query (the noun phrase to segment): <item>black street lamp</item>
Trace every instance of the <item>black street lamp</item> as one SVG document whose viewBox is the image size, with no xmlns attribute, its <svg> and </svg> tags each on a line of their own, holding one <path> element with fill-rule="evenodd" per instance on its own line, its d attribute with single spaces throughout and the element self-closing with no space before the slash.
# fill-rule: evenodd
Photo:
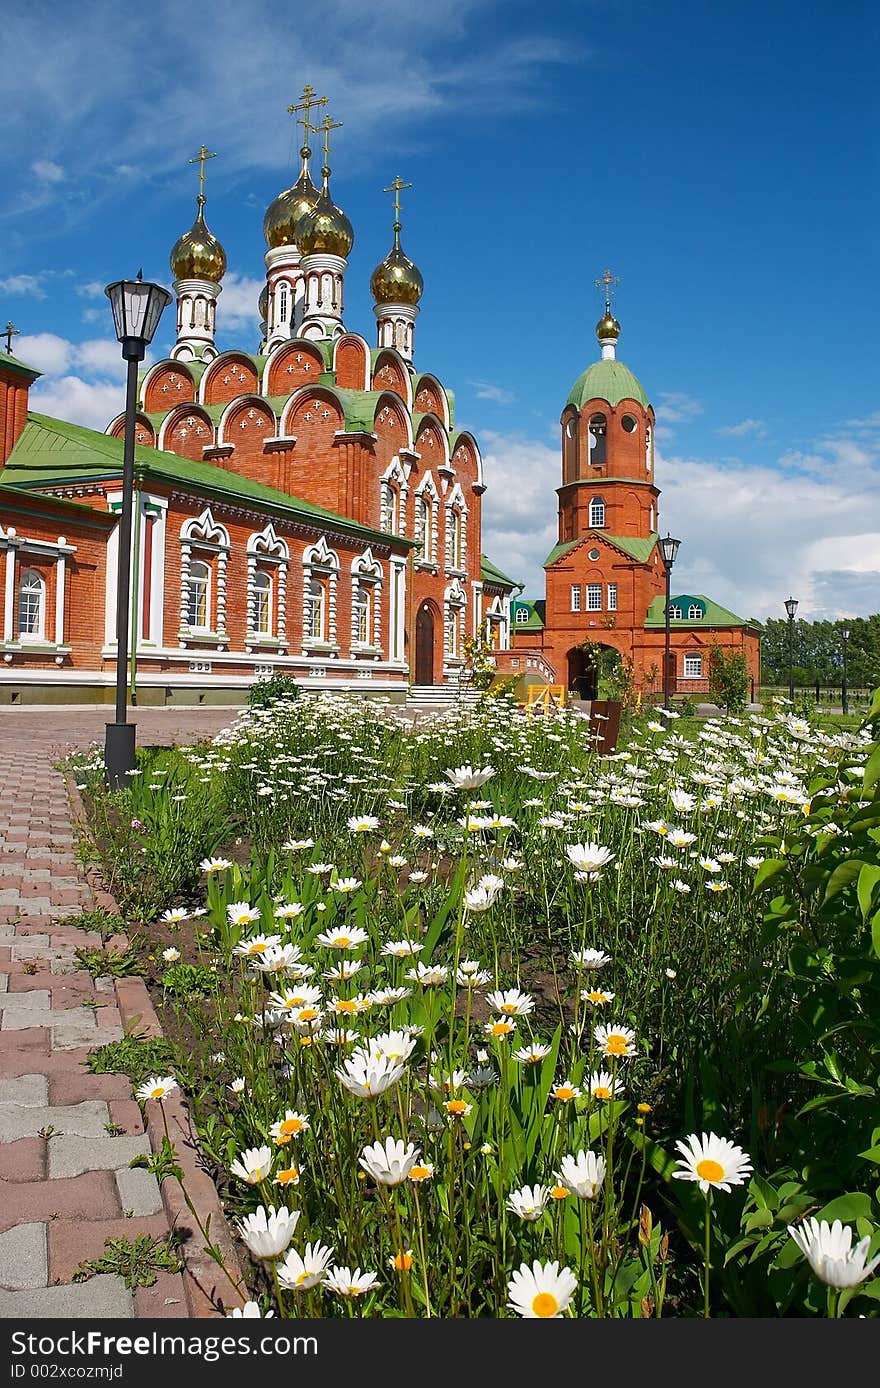
<svg viewBox="0 0 880 1388">
<path fill-rule="evenodd" d="M 164 309 L 172 302 L 172 295 L 161 286 L 143 281 L 140 270 L 135 280 L 126 280 L 107 285 L 105 292 L 110 300 L 117 337 L 121 345 L 123 359 L 128 362 L 126 395 L 122 488 L 123 492 L 119 531 L 116 607 L 117 627 L 116 720 L 105 725 L 105 774 L 111 789 L 126 787 L 128 775 L 135 765 L 135 725 L 127 723 L 127 702 L 126 679 L 130 614 L 130 582 L 138 364 L 143 360 Z"/>
<path fill-rule="evenodd" d="M 842 653 L 843 658 L 842 675 L 842 715 L 848 715 L 848 644 L 851 634 L 851 628 L 845 624 L 841 627 Z"/>
<path fill-rule="evenodd" d="M 664 696 L 664 708 L 668 710 L 670 706 L 670 611 L 671 589 L 671 571 L 681 542 L 668 534 L 659 540 L 659 546 L 665 570 L 666 587 L 665 614 L 664 676 L 663 680 Z"/>
<path fill-rule="evenodd" d="M 799 604 L 793 597 L 789 597 L 785 602 L 784 606 L 787 613 L 789 626 L 788 631 L 788 657 L 789 679 L 789 700 L 794 704 L 793 661 L 793 644 L 795 615 Z"/>
</svg>

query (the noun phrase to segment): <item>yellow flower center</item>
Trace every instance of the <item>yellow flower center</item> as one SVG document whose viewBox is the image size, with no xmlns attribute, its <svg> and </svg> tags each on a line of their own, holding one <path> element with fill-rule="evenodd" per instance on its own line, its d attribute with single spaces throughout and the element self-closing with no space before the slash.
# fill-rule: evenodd
<svg viewBox="0 0 880 1388">
<path fill-rule="evenodd" d="M 281 1121 L 279 1131 L 282 1136 L 288 1137 L 297 1134 L 303 1129 L 304 1125 L 302 1121 L 298 1118 L 292 1118 Z"/>
<path fill-rule="evenodd" d="M 551 1198 L 558 1200 L 566 1199 L 570 1193 L 567 1187 L 560 1185 L 555 1185 L 550 1192 Z"/>
<path fill-rule="evenodd" d="M 555 1316 L 559 1308 L 557 1299 L 550 1292 L 540 1292 L 533 1298 L 532 1305 L 532 1309 L 536 1317 L 543 1318 L 551 1318 Z"/>
<path fill-rule="evenodd" d="M 710 1183 L 716 1183 L 722 1180 L 725 1174 L 723 1166 L 717 1162 L 711 1159 L 704 1159 L 697 1163 L 695 1170 L 698 1177 Z"/>
<path fill-rule="evenodd" d="M 411 1269 L 413 1264 L 413 1259 L 411 1255 L 407 1253 L 398 1253 L 394 1259 L 394 1269 L 400 1271 L 407 1271 Z"/>
<path fill-rule="evenodd" d="M 151 1089 L 150 1097 L 155 1098 L 162 1098 L 166 1092 L 164 1086 L 158 1086 Z"/>
<path fill-rule="evenodd" d="M 306 1046 L 311 1046 L 313 1043 L 313 1038 L 310 1036 L 304 1036 L 300 1038 L 300 1044 L 305 1047 Z"/>
<path fill-rule="evenodd" d="M 619 1056 L 627 1054 L 627 1039 L 621 1034 L 612 1034 L 607 1038 L 606 1045 L 606 1050 L 608 1054 Z"/>
<path fill-rule="evenodd" d="M 414 1165 L 411 1169 L 409 1174 L 412 1181 L 419 1182 L 428 1178 L 432 1173 L 429 1167 L 422 1165 Z"/>
<path fill-rule="evenodd" d="M 574 1098 L 574 1091 L 571 1087 L 562 1085 L 564 1086 L 558 1086 L 553 1095 L 559 1100 L 566 1101 Z"/>
<path fill-rule="evenodd" d="M 304 1271 L 296 1278 L 296 1285 L 300 1286 L 310 1279 L 311 1275 L 309 1271 Z"/>
<path fill-rule="evenodd" d="M 506 1015 L 515 1015 L 517 1011 L 517 1007 L 516 1004 L 508 1003 L 504 1003 L 501 1009 Z"/>
<path fill-rule="evenodd" d="M 358 1009 L 357 1003 L 351 1000 L 343 1000 L 336 1000 L 335 1009 L 338 1013 L 356 1013 Z"/>
<path fill-rule="evenodd" d="M 312 1021 L 319 1015 L 317 1009 L 313 1008 L 304 1008 L 300 1015 L 300 1021 Z"/>
<path fill-rule="evenodd" d="M 262 954 L 268 948 L 264 942 L 255 942 L 249 946 L 249 954 Z"/>
<path fill-rule="evenodd" d="M 600 991 L 594 991 L 592 992 L 588 992 L 586 996 L 588 1001 L 594 1004 L 601 1003 L 606 1001 L 606 995 Z"/>
<path fill-rule="evenodd" d="M 593 1095 L 595 1099 L 606 1100 L 610 1098 L 612 1093 L 611 1089 L 605 1086 L 596 1086 L 593 1090 Z"/>
<path fill-rule="evenodd" d="M 514 1029 L 509 1022 L 500 1021 L 493 1024 L 492 1029 L 492 1035 L 497 1036 L 503 1036 L 508 1034 Z"/>
<path fill-rule="evenodd" d="M 292 1167 L 287 1169 L 280 1171 L 276 1177 L 276 1183 L 283 1185 L 294 1183 L 298 1181 L 300 1173 L 298 1167 Z"/>
<path fill-rule="evenodd" d="M 348 946 L 350 942 L 350 937 L 343 935 L 341 936 L 337 936 L 334 942 L 337 947 L 343 948 Z"/>
<path fill-rule="evenodd" d="M 468 1106 L 465 1101 L 459 1100 L 452 1100 L 447 1102 L 446 1107 L 450 1114 L 455 1115 L 461 1115 L 465 1113 Z"/>
</svg>

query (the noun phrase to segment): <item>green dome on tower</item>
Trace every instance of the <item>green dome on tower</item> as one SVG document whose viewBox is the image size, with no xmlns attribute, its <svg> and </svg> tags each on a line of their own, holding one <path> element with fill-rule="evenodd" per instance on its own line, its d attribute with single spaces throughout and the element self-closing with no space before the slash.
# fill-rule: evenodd
<svg viewBox="0 0 880 1388">
<path fill-rule="evenodd" d="M 647 409 L 649 405 L 649 400 L 641 384 L 632 372 L 619 360 L 609 358 L 594 362 L 578 377 L 569 394 L 566 405 L 574 405 L 578 410 L 590 399 L 600 399 L 615 407 L 624 399 L 633 399 Z"/>
</svg>

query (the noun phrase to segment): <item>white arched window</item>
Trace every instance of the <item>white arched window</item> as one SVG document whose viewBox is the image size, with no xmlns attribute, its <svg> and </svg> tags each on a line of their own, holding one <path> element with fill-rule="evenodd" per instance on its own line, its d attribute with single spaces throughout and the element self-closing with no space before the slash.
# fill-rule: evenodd
<svg viewBox="0 0 880 1388">
<path fill-rule="evenodd" d="M 254 605 L 254 632 L 263 635 L 272 635 L 272 581 L 268 573 L 261 571 L 256 571 L 253 583 Z"/>
<path fill-rule="evenodd" d="M 371 642 L 373 600 L 372 589 L 368 587 L 360 587 L 355 596 L 355 619 L 354 626 L 357 644 L 366 645 Z"/>
<path fill-rule="evenodd" d="M 607 452 L 607 423 L 606 416 L 600 412 L 591 416 L 589 422 L 588 437 L 590 453 L 589 460 L 592 466 L 600 466 L 606 464 Z"/>
<path fill-rule="evenodd" d="M 287 282 L 282 281 L 279 287 L 278 300 L 278 320 L 281 324 L 288 322 L 289 312 L 289 287 Z"/>
<path fill-rule="evenodd" d="M 381 587 L 383 580 L 383 571 L 381 563 L 373 557 L 372 550 L 368 549 L 354 560 L 351 567 L 352 581 L 352 604 L 351 643 L 353 649 L 368 647 L 375 650 L 381 643 Z"/>
<path fill-rule="evenodd" d="M 206 631 L 210 629 L 209 615 L 210 611 L 210 587 L 211 571 L 207 562 L 200 560 L 192 560 L 190 564 L 189 575 L 187 618 L 189 629 L 195 631 Z"/>
<path fill-rule="evenodd" d="M 463 567 L 463 535 L 462 516 L 460 511 L 453 509 L 450 515 L 451 526 L 450 545 L 450 563 L 452 568 L 459 569 Z"/>
<path fill-rule="evenodd" d="M 682 620 L 682 608 L 676 604 L 670 604 L 669 613 L 670 620 Z"/>
<path fill-rule="evenodd" d="M 594 528 L 601 528 L 605 526 L 606 510 L 604 499 L 600 497 L 593 497 L 590 502 L 589 515 L 589 525 Z"/>
<path fill-rule="evenodd" d="M 688 620 L 701 620 L 703 616 L 703 609 L 697 604 L 691 604 L 688 609 Z"/>
<path fill-rule="evenodd" d="M 422 494 L 418 500 L 418 537 L 421 541 L 422 549 L 422 556 L 426 561 L 430 562 L 433 550 L 433 503 L 430 495 Z"/>
<path fill-rule="evenodd" d="M 310 580 L 306 588 L 305 613 L 305 636 L 311 640 L 320 641 L 325 641 L 327 601 L 326 581 L 316 577 Z"/>
<path fill-rule="evenodd" d="M 37 641 L 45 638 L 45 584 L 41 575 L 35 569 L 25 569 L 21 575 L 18 593 L 18 627 L 20 639 L 26 641 Z"/>
</svg>

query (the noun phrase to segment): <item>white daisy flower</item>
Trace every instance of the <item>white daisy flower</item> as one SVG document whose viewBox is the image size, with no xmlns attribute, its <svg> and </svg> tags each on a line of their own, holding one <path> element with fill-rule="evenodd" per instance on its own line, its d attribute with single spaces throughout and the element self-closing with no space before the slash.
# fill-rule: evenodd
<svg viewBox="0 0 880 1388">
<path fill-rule="evenodd" d="M 271 1169 L 272 1159 L 272 1151 L 266 1144 L 257 1148 L 247 1149 L 230 1165 L 230 1174 L 235 1176 L 254 1186 L 267 1178 Z"/>
<path fill-rule="evenodd" d="M 359 1048 L 353 1055 L 346 1059 L 342 1067 L 335 1070 L 336 1076 L 350 1093 L 362 1098 L 371 1099 L 391 1088 L 399 1082 L 406 1072 L 406 1065 L 394 1061 L 387 1056 Z"/>
<path fill-rule="evenodd" d="M 333 1256 L 333 1247 L 308 1243 L 302 1255 L 290 1248 L 284 1258 L 277 1266 L 277 1274 L 280 1285 L 287 1290 L 298 1292 L 310 1289 L 323 1281 Z"/>
<path fill-rule="evenodd" d="M 591 1151 L 579 1150 L 576 1156 L 566 1154 L 561 1161 L 560 1170 L 556 1176 L 556 1180 L 580 1199 L 594 1200 L 598 1197 L 605 1179 L 606 1169 L 605 1158 Z"/>
<path fill-rule="evenodd" d="M 273 1204 L 267 1208 L 261 1205 L 256 1210 L 239 1221 L 238 1226 L 242 1238 L 251 1253 L 256 1257 L 267 1260 L 280 1256 L 287 1248 L 290 1243 L 300 1216 L 298 1211 L 293 1211 L 283 1206 L 278 1210 Z"/>
<path fill-rule="evenodd" d="M 174 1077 L 170 1076 L 152 1076 L 136 1090 L 136 1096 L 142 1103 L 152 1099 L 162 1100 L 170 1093 L 179 1087 Z"/>
<path fill-rule="evenodd" d="M 560 1318 L 569 1305 L 577 1288 L 577 1279 L 568 1267 L 560 1268 L 557 1261 L 542 1263 L 536 1259 L 530 1267 L 524 1262 L 508 1281 L 508 1305 L 518 1315 L 525 1318 Z"/>
<path fill-rule="evenodd" d="M 526 1222 L 533 1222 L 540 1218 L 546 1207 L 549 1199 L 549 1190 L 539 1184 L 532 1187 L 526 1185 L 518 1190 L 511 1193 L 506 1202 L 506 1208 Z"/>
<path fill-rule="evenodd" d="M 447 769 L 444 773 L 455 788 L 461 790 L 475 789 L 484 784 L 495 775 L 494 767 L 488 766 L 482 769 L 476 769 L 467 764 L 454 769 Z"/>
<path fill-rule="evenodd" d="M 674 1178 L 698 1182 L 701 1190 L 705 1195 L 710 1189 L 719 1188 L 728 1192 L 733 1185 L 743 1184 L 753 1168 L 748 1154 L 727 1139 L 719 1137 L 713 1133 L 690 1134 L 686 1141 L 678 1140 L 675 1147 L 683 1154 L 678 1167 L 673 1173 Z"/>
<path fill-rule="evenodd" d="M 363 1149 L 359 1164 L 379 1183 L 386 1186 L 395 1186 L 407 1178 L 419 1155 L 419 1149 L 412 1144 L 389 1136 L 383 1141 L 377 1141 Z"/>
<path fill-rule="evenodd" d="M 362 1273 L 359 1267 L 352 1270 L 347 1267 L 334 1267 L 329 1270 L 324 1281 L 324 1286 L 329 1290 L 341 1296 L 355 1298 L 375 1289 L 379 1283 L 378 1273 L 373 1272 L 366 1272 Z"/>
<path fill-rule="evenodd" d="M 837 1288 L 847 1288 L 857 1286 L 873 1273 L 880 1263 L 880 1252 L 870 1262 L 865 1262 L 872 1237 L 866 1234 L 853 1248 L 853 1229 L 849 1226 L 844 1226 L 839 1219 L 832 1223 L 811 1217 L 797 1226 L 789 1225 L 788 1232 L 807 1259 L 814 1273 L 827 1285 Z"/>
<path fill-rule="evenodd" d="M 499 990 L 486 994 L 486 1000 L 493 1011 L 509 1016 L 524 1016 L 532 1012 L 534 1008 L 534 1000 L 532 996 L 515 988 L 504 991 Z"/>
<path fill-rule="evenodd" d="M 620 1058 L 629 1058 L 636 1054 L 635 1041 L 635 1034 L 633 1030 L 624 1026 L 614 1024 L 606 1026 L 600 1025 L 594 1028 L 594 1039 L 604 1055 Z"/>
</svg>

